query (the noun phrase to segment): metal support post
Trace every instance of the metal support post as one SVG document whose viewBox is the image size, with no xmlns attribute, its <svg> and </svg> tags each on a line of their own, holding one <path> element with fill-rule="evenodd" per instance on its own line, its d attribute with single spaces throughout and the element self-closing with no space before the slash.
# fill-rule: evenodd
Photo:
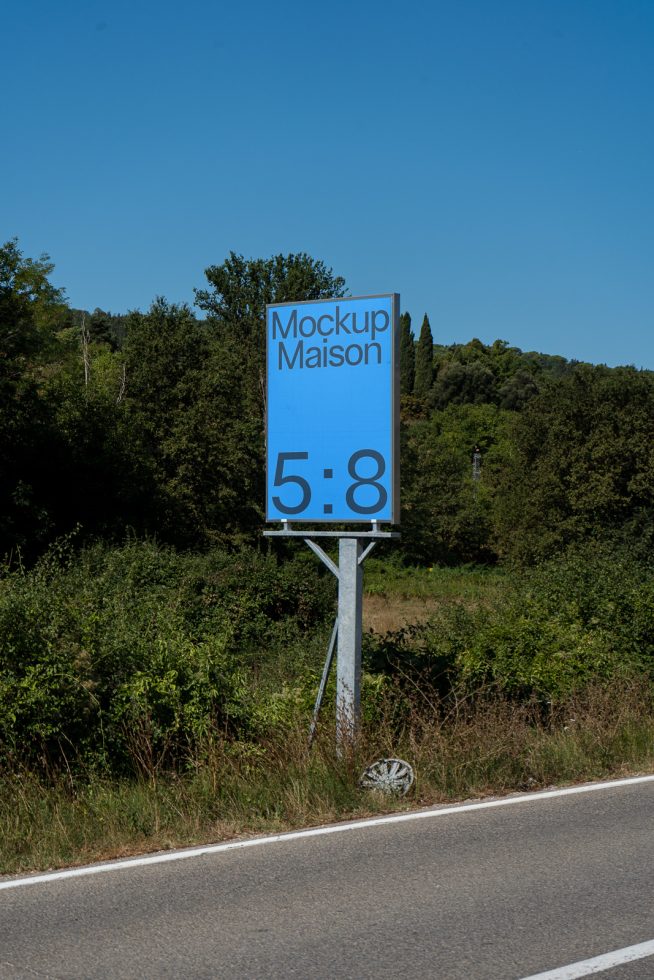
<svg viewBox="0 0 654 980">
<path fill-rule="evenodd" d="M 317 729 L 318 719 L 330 673 L 338 632 L 338 615 L 335 620 L 330 639 L 326 659 L 316 700 L 311 724 L 309 734 L 309 748 L 311 748 Z"/>
<path fill-rule="evenodd" d="M 362 552 L 361 541 L 356 538 L 340 538 L 339 543 L 338 629 L 337 654 L 337 706 L 337 744 L 353 740 L 359 720 L 360 708 L 362 617 L 363 577 L 360 559 Z"/>
<path fill-rule="evenodd" d="M 309 532 L 294 530 L 288 522 L 284 522 L 284 530 L 267 530 L 263 532 L 266 537 L 302 538 L 308 546 L 338 580 L 338 611 L 330 639 L 326 660 L 315 705 L 309 736 L 309 746 L 313 741 L 335 649 L 337 653 L 336 728 L 337 746 L 342 748 L 355 737 L 360 716 L 361 654 L 362 639 L 363 563 L 379 540 L 396 539 L 400 537 L 399 532 L 381 531 L 378 522 L 372 522 L 372 532 L 313 530 Z M 339 544 L 339 562 L 338 566 L 312 538 L 338 538 Z"/>
</svg>

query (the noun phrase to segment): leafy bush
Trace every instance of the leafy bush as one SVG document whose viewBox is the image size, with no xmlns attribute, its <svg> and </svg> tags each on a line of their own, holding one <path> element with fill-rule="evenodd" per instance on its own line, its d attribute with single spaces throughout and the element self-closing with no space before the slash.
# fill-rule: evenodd
<svg viewBox="0 0 654 980">
<path fill-rule="evenodd" d="M 212 731 L 248 737 L 266 718 L 265 706 L 250 680 L 249 660 L 255 655 L 262 662 L 271 651 L 299 640 L 325 619 L 334 592 L 330 582 L 325 586 L 316 573 L 306 574 L 304 561 L 291 559 L 278 566 L 276 560 L 246 549 L 231 555 L 216 550 L 205 555 L 182 554 L 150 542 L 130 541 L 118 548 L 96 545 L 76 554 L 68 543 L 52 548 L 32 571 L 6 571 L 0 579 L 0 765 L 33 764 L 47 770 L 82 764 L 114 770 L 138 769 L 152 772 L 159 767 L 179 764 L 199 750 Z"/>
<path fill-rule="evenodd" d="M 419 677 L 445 696 L 454 690 L 476 692 L 490 685 L 518 698 L 559 698 L 593 681 L 647 673 L 654 677 L 654 577 L 649 566 L 633 561 L 626 552 L 591 543 L 533 569 L 507 575 L 507 588 L 495 596 L 491 607 L 465 607 L 455 602 L 446 603 L 430 621 L 379 638 L 367 637 L 366 661 L 370 670 L 415 679 Z"/>
<path fill-rule="evenodd" d="M 495 498 L 495 543 L 499 555 L 530 563 L 564 553 L 569 546 L 611 537 L 625 541 L 633 552 L 650 553 L 654 535 L 652 518 L 654 498 L 654 472 L 651 449 L 654 436 L 654 373 L 633 368 L 580 365 L 558 384 L 545 387 L 515 419 L 508 436 L 513 449 L 505 458 Z"/>
</svg>

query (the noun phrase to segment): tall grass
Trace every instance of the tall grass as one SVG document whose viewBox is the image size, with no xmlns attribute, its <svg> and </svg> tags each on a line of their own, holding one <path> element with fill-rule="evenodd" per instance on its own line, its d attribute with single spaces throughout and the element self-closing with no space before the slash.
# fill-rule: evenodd
<svg viewBox="0 0 654 980">
<path fill-rule="evenodd" d="M 48 785 L 26 772 L 5 777 L 0 784 L 0 870 L 4 873 L 24 872 L 123 856 L 127 854 L 228 839 L 235 836 L 278 831 L 409 807 L 511 792 L 653 769 L 654 765 L 654 701 L 652 688 L 641 680 L 612 685 L 594 685 L 554 706 L 540 702 L 522 705 L 491 692 L 471 700 L 452 698 L 446 711 L 424 689 L 411 698 L 388 689 L 378 701 L 374 718 L 366 720 L 353 751 L 340 756 L 334 750 L 332 722 L 324 721 L 313 750 L 308 752 L 304 718 L 268 738 L 247 745 L 215 739 L 182 773 L 143 772 L 141 778 L 114 780 L 91 775 L 62 778 Z M 363 768 L 378 757 L 400 755 L 413 765 L 418 779 L 407 799 L 396 799 L 359 789 L 358 781 Z"/>
<path fill-rule="evenodd" d="M 367 568 L 368 597 L 386 605 L 395 623 L 365 637 L 361 732 L 351 752 L 339 757 L 333 746 L 335 683 L 330 679 L 321 731 L 311 753 L 307 749 L 307 730 L 333 614 L 333 581 L 320 578 L 310 556 L 278 560 L 249 551 L 186 556 L 148 542 L 129 541 L 117 549 L 104 545 L 49 554 L 31 571 L 6 569 L 0 573 L 0 872 L 18 872 L 312 824 L 396 808 L 541 787 L 654 767 L 654 578 L 650 567 L 614 550 L 592 547 L 528 572 L 475 569 L 405 569 L 391 562 L 371 561 Z M 382 756 L 402 756 L 414 766 L 418 778 L 411 798 L 395 800 L 360 791 L 358 781 L 363 768 Z M 415 622 L 423 603 L 428 621 Z"/>
<path fill-rule="evenodd" d="M 505 572 L 501 568 L 478 566 L 440 567 L 407 567 L 392 561 L 372 558 L 365 563 L 365 590 L 367 594 L 398 598 L 431 598 L 439 600 L 448 599 L 473 603 L 490 601 L 502 592 L 506 578 Z"/>
</svg>

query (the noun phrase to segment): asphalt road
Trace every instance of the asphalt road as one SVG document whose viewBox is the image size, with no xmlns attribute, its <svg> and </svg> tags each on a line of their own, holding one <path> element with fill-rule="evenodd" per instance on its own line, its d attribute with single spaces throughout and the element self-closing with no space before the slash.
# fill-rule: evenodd
<svg viewBox="0 0 654 980">
<path fill-rule="evenodd" d="M 95 875 L 42 882 L 0 891 L 0 977 L 215 978 L 459 978 L 470 980 L 526 977 L 654 938 L 654 781 L 574 795 L 529 800 L 504 807 L 449 812 L 446 816 L 371 826 L 335 834 L 296 839 L 148 866 L 136 866 Z M 654 956 L 602 973 L 614 980 L 654 979 Z"/>
</svg>

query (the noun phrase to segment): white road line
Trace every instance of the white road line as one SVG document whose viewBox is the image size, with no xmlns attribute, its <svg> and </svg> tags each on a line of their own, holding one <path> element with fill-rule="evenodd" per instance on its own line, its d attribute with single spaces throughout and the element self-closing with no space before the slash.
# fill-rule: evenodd
<svg viewBox="0 0 654 980">
<path fill-rule="evenodd" d="M 127 869 L 211 855 L 233 850 L 269 845 L 314 837 L 360 830 L 378 826 L 444 817 L 461 813 L 509 806 L 635 785 L 654 781 L 654 775 L 646 775 L 520 795 L 471 803 L 448 805 L 440 808 L 416 811 L 335 824 L 298 831 L 196 847 L 63 870 L 19 878 L 0 880 L 0 890 L 4 890 Z"/>
<path fill-rule="evenodd" d="M 602 972 L 613 967 L 645 958 L 654 955 L 654 940 L 610 952 L 599 956 L 525 978 L 522 980 L 571 980 Z"/>
</svg>

